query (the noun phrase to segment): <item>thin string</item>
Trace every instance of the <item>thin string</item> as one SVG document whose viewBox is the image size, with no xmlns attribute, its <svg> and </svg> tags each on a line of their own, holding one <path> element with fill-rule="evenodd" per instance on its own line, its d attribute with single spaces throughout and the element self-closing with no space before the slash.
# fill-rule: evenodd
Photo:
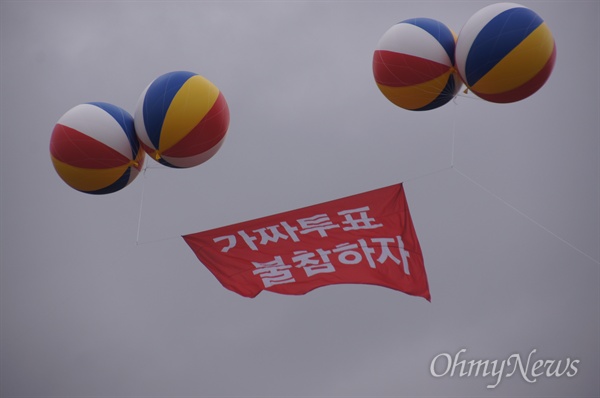
<svg viewBox="0 0 600 398">
<path fill-rule="evenodd" d="M 596 181 L 598 185 L 596 193 L 597 193 L 597 198 L 600 198 L 600 134 L 597 134 L 598 140 L 598 181 Z M 596 81 L 600 83 L 600 69 L 596 69 L 597 76 Z M 600 112 L 596 112 L 597 120 L 597 126 L 600 126 Z M 596 65 L 600 65 L 600 50 L 596 60 Z M 598 84 L 598 95 L 595 99 L 600 100 L 600 84 Z M 597 13 L 596 17 L 600 17 L 600 5 L 596 9 Z M 600 231 L 600 217 L 598 217 L 598 224 L 597 231 Z M 600 30 L 598 33 L 598 39 L 600 39 Z M 600 318 L 598 322 L 600 325 Z"/>
<path fill-rule="evenodd" d="M 454 163 L 455 155 L 455 143 L 457 116 L 456 106 L 458 106 L 454 100 L 455 105 L 453 117 L 452 146 L 451 151 L 451 165 L 450 167 L 463 177 L 485 192 L 493 197 L 541 229 L 592 261 L 596 264 L 600 266 L 600 261 L 587 254 L 546 227 L 535 220 L 533 218 L 487 188 L 473 179 L 463 172 L 456 168 Z"/>
<path fill-rule="evenodd" d="M 146 162 L 142 171 L 142 189 L 139 209 L 138 220 L 136 239 L 136 245 L 139 245 L 140 234 L 143 209 L 144 195 L 145 193 L 146 171 L 148 167 Z"/>
<path fill-rule="evenodd" d="M 445 166 L 445 167 L 431 171 L 426 173 L 411 177 L 403 179 L 401 183 L 405 183 L 425 178 L 445 171 L 448 170 L 452 169 L 452 166 Z"/>
<path fill-rule="evenodd" d="M 458 116 L 456 98 L 455 96 L 454 103 L 451 154 L 451 158 L 449 166 L 403 180 L 404 183 L 411 181 L 425 178 L 442 172 L 451 169 L 455 170 L 457 173 L 488 194 L 530 222 L 577 252 L 589 259 L 596 264 L 600 266 L 600 261 L 587 254 L 537 221 L 527 214 L 505 200 L 457 168 L 455 166 L 455 147 L 457 120 Z M 142 171 L 143 177 L 138 222 L 136 241 L 136 245 L 140 245 L 154 243 L 163 242 L 169 240 L 177 239 L 181 236 L 174 236 L 143 242 L 139 242 L 145 190 L 146 172 L 148 168 L 147 163 Z M 456 95 L 465 98 L 475 99 L 472 96 L 462 95 Z"/>
<path fill-rule="evenodd" d="M 556 234 L 546 227 L 541 224 L 525 213 L 499 196 L 470 177 L 458 169 L 457 167 L 452 168 L 459 174 L 479 188 L 499 201 L 532 223 L 579 253 L 583 255 L 595 263 L 595 264 L 600 265 L 600 261 L 595 259 L 591 256 L 579 249 L 575 246 Z"/>
<path fill-rule="evenodd" d="M 141 222 L 142 224 L 143 209 L 145 193 L 146 185 L 146 174 L 148 169 L 153 170 L 158 170 L 162 167 L 151 167 L 146 163 L 142 171 L 142 189 L 140 201 L 136 239 L 136 245 L 142 245 L 161 242 L 180 238 L 180 236 L 172 236 L 141 242 L 140 243 Z"/>
<path fill-rule="evenodd" d="M 182 237 L 179 235 L 175 236 L 172 236 L 161 238 L 150 240 L 142 242 L 136 242 L 136 245 L 144 245 L 149 244 L 158 243 L 170 240 L 180 239 Z"/>
<path fill-rule="evenodd" d="M 435 174 L 454 168 L 455 150 L 455 142 L 457 122 L 457 112 L 456 108 L 458 105 L 456 101 L 456 95 L 452 101 L 454 103 L 453 118 L 452 136 L 451 149 L 451 154 L 450 165 L 427 173 L 408 178 L 403 180 L 403 183 L 428 177 Z"/>
<path fill-rule="evenodd" d="M 452 168 L 454 167 L 455 151 L 455 140 L 456 134 L 457 116 L 457 112 L 456 108 L 457 108 L 456 96 L 453 100 L 454 105 L 453 112 L 453 124 L 452 133 L 451 154 L 451 162 L 450 167 Z"/>
</svg>

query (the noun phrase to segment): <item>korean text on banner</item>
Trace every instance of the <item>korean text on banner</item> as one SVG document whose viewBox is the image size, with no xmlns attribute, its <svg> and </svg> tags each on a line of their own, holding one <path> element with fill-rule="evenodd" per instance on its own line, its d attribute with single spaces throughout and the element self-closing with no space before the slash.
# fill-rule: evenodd
<svg viewBox="0 0 600 398">
<path fill-rule="evenodd" d="M 336 284 L 369 284 L 383 286 L 430 300 L 430 294 L 421 250 L 410 214 L 402 183 L 391 186 L 295 210 L 206 231 L 182 236 L 200 260 L 225 287 L 245 297 L 254 297 L 264 290 L 283 294 L 300 295 L 322 286 Z"/>
</svg>

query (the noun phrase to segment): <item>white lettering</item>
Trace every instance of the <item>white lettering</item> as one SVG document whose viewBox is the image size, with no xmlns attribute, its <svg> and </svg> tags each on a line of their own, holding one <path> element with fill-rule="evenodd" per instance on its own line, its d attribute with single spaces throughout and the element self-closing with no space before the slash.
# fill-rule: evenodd
<svg viewBox="0 0 600 398">
<path fill-rule="evenodd" d="M 467 360 L 463 359 L 463 354 L 467 352 L 463 347 L 453 357 L 447 353 L 438 354 L 432 360 L 430 366 L 430 372 L 432 376 L 437 378 L 445 376 L 470 377 L 493 377 L 496 382 L 486 385 L 488 389 L 496 388 L 504 377 L 510 377 L 518 373 L 527 383 L 536 383 L 539 378 L 544 376 L 548 378 L 554 377 L 558 378 L 563 376 L 574 377 L 578 371 L 579 359 L 572 360 L 568 357 L 564 360 L 544 359 L 533 360 L 533 355 L 538 351 L 534 348 L 528 355 L 525 362 L 519 353 L 511 354 L 507 359 L 501 360 L 475 359 Z M 445 367 L 439 365 L 438 361 L 444 359 L 446 360 Z"/>
<path fill-rule="evenodd" d="M 437 377 L 442 377 L 446 375 L 450 370 L 452 365 L 452 359 L 450 355 L 446 353 L 442 353 L 434 357 L 430 365 L 430 372 L 432 376 Z M 439 374 L 435 372 L 435 365 L 438 358 L 442 356 L 446 358 L 446 367 L 445 371 Z"/>
<path fill-rule="evenodd" d="M 545 364 L 546 368 L 546 375 L 547 377 L 551 377 L 553 376 L 558 378 L 559 377 L 563 376 L 567 371 L 570 365 L 570 360 L 569 357 L 566 361 L 564 369 L 561 371 L 560 366 L 561 368 L 562 360 L 554 361 L 556 360 L 547 360 Z M 553 371 L 552 369 L 552 364 L 553 366 L 555 362 L 556 366 Z"/>
<path fill-rule="evenodd" d="M 359 264 L 362 260 L 364 255 L 370 267 L 374 269 L 376 266 L 372 256 L 375 250 L 369 247 L 364 239 L 359 239 L 357 244 L 344 243 L 337 245 L 333 252 L 340 253 L 338 257 L 338 261 L 343 264 L 352 265 Z M 354 250 L 359 248 L 359 243 L 362 251 Z"/>
<path fill-rule="evenodd" d="M 295 280 L 289 270 L 291 266 L 284 263 L 281 256 L 276 256 L 273 261 L 264 263 L 252 262 L 256 269 L 253 272 L 254 275 L 260 275 L 266 289 L 267 288 L 277 284 L 281 284 L 295 282 Z"/>
<path fill-rule="evenodd" d="M 237 241 L 235 236 L 234 235 L 231 235 L 227 236 L 217 237 L 212 240 L 216 243 L 219 242 L 223 240 L 228 240 L 228 245 L 221 249 L 221 252 L 227 252 L 232 248 L 235 246 Z"/>
<path fill-rule="evenodd" d="M 530 379 L 527 374 L 529 369 L 530 364 L 532 355 L 538 350 L 534 349 L 528 354 L 527 361 L 525 366 L 523 366 L 523 362 L 519 354 L 513 354 L 508 358 L 507 365 L 510 366 L 511 359 L 514 357 L 515 359 L 515 366 L 512 372 L 506 375 L 507 377 L 511 377 L 516 371 L 518 365 L 522 378 L 529 383 L 535 383 L 537 380 L 537 378 Z"/>
<path fill-rule="evenodd" d="M 261 237 L 260 244 L 263 245 L 267 244 L 268 242 L 272 242 L 277 243 L 281 239 L 287 240 L 288 236 L 282 233 L 278 229 L 278 225 L 274 225 L 276 226 L 271 226 L 252 231 L 258 233 Z"/>
<path fill-rule="evenodd" d="M 531 375 L 536 378 L 542 376 L 544 373 L 544 371 L 537 373 L 537 371 L 539 368 L 544 366 L 544 361 L 542 360 L 537 360 L 533 365 L 531 371 Z"/>
<path fill-rule="evenodd" d="M 494 364 L 491 375 L 496 378 L 496 383 L 492 385 L 492 384 L 485 386 L 489 389 L 495 388 L 500 382 L 501 381 L 505 365 L 506 365 L 506 360 L 503 360 L 499 362 L 496 360 L 493 360 Z M 499 363 L 500 365 L 497 370 L 496 365 Z"/>
<path fill-rule="evenodd" d="M 577 374 L 578 370 L 576 365 L 575 367 L 575 365 L 580 363 L 580 360 L 576 359 L 577 360 L 573 360 L 570 365 L 570 369 L 567 373 L 567 377 L 573 377 Z"/>
<path fill-rule="evenodd" d="M 325 214 L 320 214 L 312 217 L 297 220 L 300 225 L 301 225 L 302 229 L 300 232 L 301 234 L 305 234 L 317 231 L 322 238 L 327 236 L 326 230 L 334 228 L 339 228 L 339 225 L 333 224 L 329 217 Z"/>
<path fill-rule="evenodd" d="M 326 273 L 335 272 L 335 268 L 331 263 L 328 256 L 332 252 L 328 250 L 317 249 L 318 259 L 315 259 L 316 255 L 313 253 L 305 251 L 295 251 L 292 260 L 297 268 L 303 268 L 308 277 L 321 273 Z"/>
<path fill-rule="evenodd" d="M 349 226 L 342 229 L 345 231 L 363 229 L 372 229 L 379 228 L 383 226 L 383 224 L 372 224 L 376 220 L 368 217 L 367 212 L 371 209 L 367 206 L 358 209 L 346 210 L 338 212 L 338 215 L 344 215 L 346 220 L 341 223 Z M 351 215 L 355 213 L 359 213 L 360 218 L 353 219 Z"/>
<path fill-rule="evenodd" d="M 461 377 L 465 375 L 464 371 L 464 367 L 466 362 L 465 360 L 458 361 L 458 357 L 467 350 L 463 348 L 455 355 L 450 376 L 453 376 L 455 371 L 456 367 L 460 366 L 461 367 L 459 376 Z"/>
</svg>

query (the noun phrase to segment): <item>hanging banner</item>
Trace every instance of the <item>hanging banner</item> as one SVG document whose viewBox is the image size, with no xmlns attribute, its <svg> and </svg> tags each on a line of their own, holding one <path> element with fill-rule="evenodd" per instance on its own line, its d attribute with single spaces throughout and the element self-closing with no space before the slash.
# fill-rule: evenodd
<svg viewBox="0 0 600 398">
<path fill-rule="evenodd" d="M 369 284 L 383 286 L 430 300 L 430 294 L 421 250 L 411 218 L 402 183 L 387 187 L 295 210 L 215 229 L 182 236 L 200 261 L 211 271 L 224 287 L 246 297 L 254 297 L 264 290 L 283 294 L 300 295 L 322 286 L 336 284 Z"/>
</svg>

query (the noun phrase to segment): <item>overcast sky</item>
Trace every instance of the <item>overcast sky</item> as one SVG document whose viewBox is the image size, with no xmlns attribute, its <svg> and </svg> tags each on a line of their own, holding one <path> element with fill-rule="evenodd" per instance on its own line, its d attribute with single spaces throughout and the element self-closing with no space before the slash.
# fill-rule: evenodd
<svg viewBox="0 0 600 398">
<path fill-rule="evenodd" d="M 471 15 L 493 1 L 235 1 L 229 2 L 171 1 L 0 1 L 1 314 L 0 396 L 107 397 L 265 397 L 598 396 L 600 367 L 600 110 L 599 1 L 520 1 L 546 20 L 557 42 L 557 64 L 547 84 L 533 96 L 515 104 L 491 104 L 464 93 L 440 109 L 412 113 L 394 106 L 378 91 L 371 71 L 372 54 L 381 35 L 392 25 L 407 18 L 426 17 L 440 20 L 457 33 Z M 323 287 L 300 297 L 265 292 L 250 300 L 223 288 L 195 256 L 180 236 L 343 197 L 403 181 L 428 273 L 432 302 L 378 286 L 346 285 Z M 216 156 L 201 166 L 184 170 L 168 169 L 149 159 L 147 171 L 122 191 L 106 196 L 85 195 L 66 186 L 52 168 L 48 147 L 53 125 L 71 107 L 89 101 L 108 101 L 133 113 L 139 94 L 155 77 L 173 70 L 188 70 L 202 75 L 219 87 L 229 104 L 232 119 L 225 143 Z M 487 390 L 492 378 L 431 376 L 432 359 L 443 352 L 453 355 L 463 348 L 467 359 L 503 360 L 516 353 L 525 358 L 535 349 L 534 359 L 580 360 L 575 377 L 541 378 L 530 384 L 517 374 Z"/>
</svg>

